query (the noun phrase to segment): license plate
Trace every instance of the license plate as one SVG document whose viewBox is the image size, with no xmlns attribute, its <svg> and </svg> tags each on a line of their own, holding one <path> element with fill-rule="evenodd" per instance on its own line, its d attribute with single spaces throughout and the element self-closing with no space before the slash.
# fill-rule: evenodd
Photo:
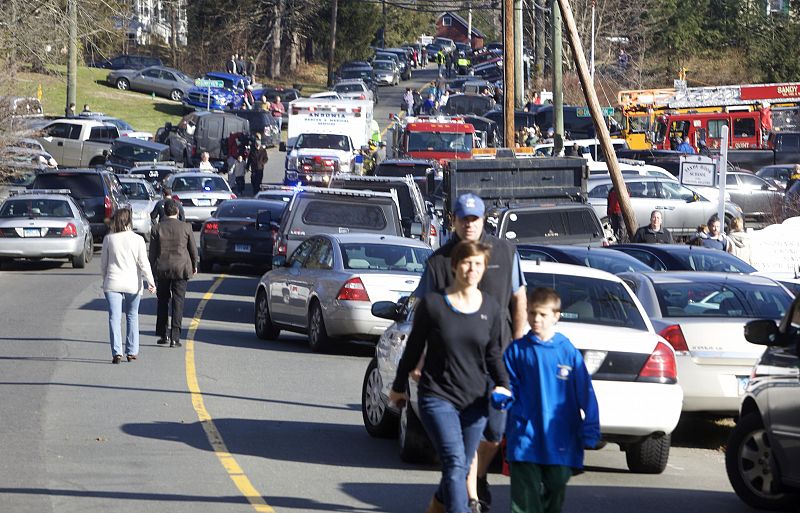
<svg viewBox="0 0 800 513">
<path fill-rule="evenodd" d="M 251 250 L 251 246 L 248 244 L 235 244 L 235 252 L 249 253 Z"/>
<path fill-rule="evenodd" d="M 198 206 L 211 206 L 211 204 L 212 204 L 210 199 L 198 199 L 197 202 Z"/>
<path fill-rule="evenodd" d="M 23 233 L 24 237 L 41 237 L 41 232 L 39 228 L 24 228 Z"/>
<path fill-rule="evenodd" d="M 749 382 L 749 376 L 737 376 L 738 388 L 738 395 L 741 396 L 745 394 L 746 389 Z"/>
</svg>

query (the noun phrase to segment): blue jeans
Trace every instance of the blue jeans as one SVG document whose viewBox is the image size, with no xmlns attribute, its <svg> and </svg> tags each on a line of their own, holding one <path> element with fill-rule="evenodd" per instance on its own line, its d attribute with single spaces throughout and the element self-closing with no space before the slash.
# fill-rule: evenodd
<svg viewBox="0 0 800 513">
<path fill-rule="evenodd" d="M 459 411 L 450 401 L 429 394 L 421 394 L 418 399 L 421 420 L 439 456 L 442 467 L 442 477 L 436 496 L 445 505 L 446 513 L 469 513 L 466 479 L 472 459 L 478 447 L 486 423 L 487 405 L 479 402 Z"/>
<path fill-rule="evenodd" d="M 112 352 L 112 356 L 125 354 L 130 355 L 137 355 L 139 351 L 139 341 L 138 312 L 141 295 L 137 293 L 125 293 L 106 291 L 105 296 L 108 302 L 109 322 L 109 330 Z M 123 308 L 126 316 L 126 329 L 125 352 L 122 352 L 121 320 L 122 316 Z"/>
</svg>

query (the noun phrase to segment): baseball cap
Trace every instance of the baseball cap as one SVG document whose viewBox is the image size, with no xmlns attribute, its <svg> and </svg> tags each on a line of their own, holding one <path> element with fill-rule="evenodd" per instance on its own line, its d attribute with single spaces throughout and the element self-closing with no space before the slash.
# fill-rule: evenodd
<svg viewBox="0 0 800 513">
<path fill-rule="evenodd" d="M 457 218 L 462 218 L 472 216 L 483 217 L 485 212 L 485 206 L 480 197 L 472 193 L 466 193 L 459 196 L 455 204 L 454 213 Z"/>
</svg>

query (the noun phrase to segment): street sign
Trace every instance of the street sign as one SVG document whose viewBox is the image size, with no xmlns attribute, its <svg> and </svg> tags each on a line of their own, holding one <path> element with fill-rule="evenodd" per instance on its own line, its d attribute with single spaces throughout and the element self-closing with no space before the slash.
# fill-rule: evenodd
<svg viewBox="0 0 800 513">
<path fill-rule="evenodd" d="M 195 82 L 195 86 L 199 87 L 214 88 L 220 88 L 224 87 L 224 81 L 220 80 L 196 79 Z"/>
<path fill-rule="evenodd" d="M 716 185 L 715 180 L 717 173 L 717 162 L 709 157 L 696 155 L 680 156 L 680 183 L 691 186 L 696 186 L 713 187 Z"/>
<path fill-rule="evenodd" d="M 591 117 L 590 111 L 588 107 L 576 107 L 576 113 L 577 117 L 583 117 L 581 118 Z M 609 117 L 613 116 L 614 112 L 614 107 L 602 107 L 601 110 L 603 117 Z"/>
</svg>

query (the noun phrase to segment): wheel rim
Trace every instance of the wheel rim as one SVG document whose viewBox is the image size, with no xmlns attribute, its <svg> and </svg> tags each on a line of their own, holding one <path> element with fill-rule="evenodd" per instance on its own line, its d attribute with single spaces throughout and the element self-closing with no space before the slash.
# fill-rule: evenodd
<svg viewBox="0 0 800 513">
<path fill-rule="evenodd" d="M 385 405 L 381 398 L 382 381 L 378 367 L 372 369 L 367 379 L 365 394 L 365 405 L 368 421 L 373 425 L 378 425 L 382 421 L 385 411 Z"/>
<path fill-rule="evenodd" d="M 311 321 L 309 328 L 309 338 L 312 345 L 316 345 L 319 339 L 321 327 L 320 328 L 321 318 L 321 312 L 318 307 L 315 307 L 312 312 Z"/>
<path fill-rule="evenodd" d="M 175 101 L 180 101 L 182 98 L 182 94 L 181 92 L 176 90 L 177 91 L 173 91 L 171 95 L 171 99 Z"/>
<path fill-rule="evenodd" d="M 259 296 L 258 305 L 256 315 L 256 320 L 257 328 L 261 333 L 266 332 L 266 322 L 267 318 L 266 305 L 266 299 L 263 294 Z"/>
<path fill-rule="evenodd" d="M 128 84 L 126 80 L 120 80 L 117 85 L 120 90 L 127 90 L 128 88 Z"/>
<path fill-rule="evenodd" d="M 741 477 L 745 484 L 752 493 L 760 497 L 772 499 L 780 495 L 774 491 L 774 483 L 771 465 L 772 454 L 766 432 L 763 428 L 753 431 L 745 438 L 738 451 L 737 466 Z"/>
</svg>

